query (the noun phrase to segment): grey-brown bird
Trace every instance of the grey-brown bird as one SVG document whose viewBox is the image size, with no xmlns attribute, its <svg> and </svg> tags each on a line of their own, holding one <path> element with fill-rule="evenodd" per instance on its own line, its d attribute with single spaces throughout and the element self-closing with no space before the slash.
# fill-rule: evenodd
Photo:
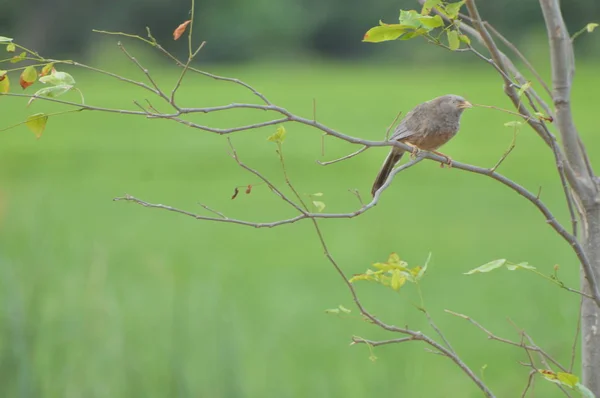
<svg viewBox="0 0 600 398">
<path fill-rule="evenodd" d="M 457 134 L 460 126 L 460 119 L 464 110 L 473 106 L 461 96 L 453 95 L 444 95 L 421 104 L 409 111 L 396 128 L 389 141 L 399 141 L 414 147 L 413 154 L 421 150 L 430 151 L 447 158 L 448 166 L 452 164 L 451 158 L 435 150 L 446 143 Z M 393 147 L 386 159 L 374 183 L 371 192 L 373 196 L 385 182 L 395 165 L 401 158 L 405 151 L 397 147 Z"/>
</svg>

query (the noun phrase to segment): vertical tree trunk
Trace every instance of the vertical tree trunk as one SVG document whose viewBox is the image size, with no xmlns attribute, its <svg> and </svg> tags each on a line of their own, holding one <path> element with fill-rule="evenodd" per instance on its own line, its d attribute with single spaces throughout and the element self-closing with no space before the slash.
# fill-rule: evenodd
<svg viewBox="0 0 600 398">
<path fill-rule="evenodd" d="M 582 383 L 587 387 L 598 397 L 600 397 L 600 309 L 593 300 L 585 298 L 583 302 L 581 325 Z M 584 240 L 586 253 L 594 269 L 597 278 L 600 278 L 600 205 L 594 204 L 591 209 L 586 209 L 584 216 Z M 589 293 L 589 287 L 586 279 L 581 271 L 581 282 L 583 291 Z"/>
<path fill-rule="evenodd" d="M 572 40 L 565 24 L 560 7 L 560 0 L 539 0 L 546 26 L 551 56 L 552 74 L 552 95 L 556 113 L 555 126 L 559 129 L 566 158 L 572 172 L 569 177 L 569 182 L 582 214 L 582 244 L 592 269 L 592 280 L 600 278 L 600 197 L 598 179 L 594 174 L 584 146 L 576 129 L 571 110 L 571 91 L 575 69 Z M 581 323 L 582 351 L 582 383 L 594 393 L 596 397 L 600 397 L 600 309 L 594 300 L 585 298 L 583 302 Z M 581 269 L 581 285 L 584 292 L 590 293 L 589 280 L 585 278 L 583 269 Z"/>
</svg>

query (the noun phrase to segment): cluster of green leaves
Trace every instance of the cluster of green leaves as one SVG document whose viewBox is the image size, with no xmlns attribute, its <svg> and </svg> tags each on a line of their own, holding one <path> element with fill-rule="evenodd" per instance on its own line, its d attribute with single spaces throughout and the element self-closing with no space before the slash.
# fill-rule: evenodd
<svg viewBox="0 0 600 398">
<path fill-rule="evenodd" d="M 545 379 L 549 381 L 563 386 L 580 393 L 582 397 L 587 398 L 595 398 L 595 395 L 586 387 L 579 382 L 579 378 L 571 373 L 561 372 L 556 372 L 549 370 L 539 370 L 539 372 Z"/>
<path fill-rule="evenodd" d="M 393 290 L 398 291 L 407 281 L 416 284 L 422 279 L 426 271 L 431 255 L 427 259 L 424 266 L 417 266 L 409 269 L 407 262 L 401 260 L 397 253 L 391 253 L 387 262 L 373 264 L 373 269 L 367 269 L 366 273 L 354 275 L 350 280 L 351 284 L 357 281 L 370 281 L 378 283 Z"/>
<path fill-rule="evenodd" d="M 20 86 L 24 90 L 38 81 L 48 86 L 36 91 L 28 102 L 28 106 L 37 98 L 42 96 L 51 97 L 57 97 L 66 93 L 75 87 L 75 80 L 71 75 L 65 72 L 57 71 L 53 62 L 48 62 L 35 53 L 30 51 L 14 42 L 12 38 L 0 36 L 0 44 L 6 45 L 6 52 L 11 53 L 15 53 L 17 49 L 25 50 L 20 53 L 2 61 L 0 63 L 8 62 L 12 64 L 16 64 L 26 60 L 38 62 L 38 64 L 16 67 L 11 69 L 5 70 L 0 69 L 0 94 L 7 94 L 10 90 L 10 83 L 9 72 L 20 71 L 19 82 Z M 42 134 L 47 123 L 48 115 L 41 113 L 37 113 L 28 117 L 24 124 L 39 138 Z"/>
<path fill-rule="evenodd" d="M 441 38 L 445 32 L 447 40 L 447 47 L 454 51 L 460 48 L 460 42 L 470 44 L 469 38 L 465 35 L 460 33 L 458 17 L 459 11 L 465 1 L 461 1 L 453 3 L 446 2 L 442 0 L 426 0 L 420 13 L 415 10 L 400 10 L 399 24 L 387 24 L 380 21 L 380 25 L 369 29 L 364 36 L 363 41 L 375 43 L 394 40 L 407 40 L 422 36 L 437 44 L 442 44 Z M 442 15 L 450 21 L 447 25 L 444 22 Z M 437 11 L 437 15 L 430 15 L 433 10 Z"/>
</svg>

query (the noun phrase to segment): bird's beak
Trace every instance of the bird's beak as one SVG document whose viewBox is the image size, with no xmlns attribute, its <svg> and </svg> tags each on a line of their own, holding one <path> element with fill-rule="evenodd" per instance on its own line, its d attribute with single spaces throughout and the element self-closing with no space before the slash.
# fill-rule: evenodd
<svg viewBox="0 0 600 398">
<path fill-rule="evenodd" d="M 472 108 L 473 106 L 470 102 L 466 101 L 465 101 L 458 105 L 459 110 L 460 109 L 465 109 Z"/>
</svg>

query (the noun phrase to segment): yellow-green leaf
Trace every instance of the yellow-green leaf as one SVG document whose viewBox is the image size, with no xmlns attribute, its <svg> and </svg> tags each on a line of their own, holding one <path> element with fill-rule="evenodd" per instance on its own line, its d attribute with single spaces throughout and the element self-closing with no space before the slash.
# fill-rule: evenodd
<svg viewBox="0 0 600 398">
<path fill-rule="evenodd" d="M 428 257 L 423 267 L 419 269 L 419 271 L 415 277 L 415 278 L 418 282 L 424 275 L 426 271 L 431 258 L 431 251 L 428 255 Z"/>
<path fill-rule="evenodd" d="M 470 45 L 471 42 L 469 37 L 468 36 L 464 34 L 460 34 L 458 37 L 460 41 L 467 44 L 468 45 Z"/>
<path fill-rule="evenodd" d="M 6 47 L 6 51 L 9 52 L 15 52 L 16 48 L 16 46 L 13 42 L 9 43 Z"/>
<path fill-rule="evenodd" d="M 351 310 L 348 309 L 341 305 L 339 305 L 339 310 L 342 312 L 347 313 L 351 313 Z"/>
<path fill-rule="evenodd" d="M 434 7 L 438 6 L 443 1 L 441 0 L 426 0 L 423 5 L 421 12 L 422 15 L 428 15 Z"/>
<path fill-rule="evenodd" d="M 521 262 L 523 263 L 513 264 L 506 264 L 507 269 L 511 271 L 513 271 L 519 269 L 526 269 L 533 270 L 537 268 L 535 267 L 530 265 L 526 262 Z"/>
<path fill-rule="evenodd" d="M 421 23 L 418 18 L 421 15 L 414 10 L 401 10 L 400 13 L 399 21 L 401 25 L 412 28 L 416 28 L 420 27 Z"/>
<path fill-rule="evenodd" d="M 404 25 L 398 24 L 384 24 L 370 29 L 364 34 L 363 42 L 379 43 L 380 42 L 395 40 L 399 38 L 402 34 L 406 32 L 409 27 Z"/>
<path fill-rule="evenodd" d="M 504 123 L 505 128 L 506 127 L 511 127 L 516 128 L 522 125 L 522 122 L 520 121 L 512 121 Z"/>
<path fill-rule="evenodd" d="M 454 3 L 446 4 L 445 9 L 445 14 L 451 19 L 456 19 L 461 8 L 463 4 L 464 6 L 465 0 Z"/>
<path fill-rule="evenodd" d="M 10 88 L 10 83 L 8 75 L 6 75 L 6 71 L 0 71 L 0 93 L 4 94 L 9 92 Z"/>
<path fill-rule="evenodd" d="M 594 31 L 599 25 L 598 23 L 588 23 L 586 26 L 586 31 L 590 33 Z"/>
<path fill-rule="evenodd" d="M 429 29 L 429 30 L 444 26 L 444 23 L 442 19 L 439 15 L 431 16 L 429 16 L 425 15 L 427 16 L 422 16 L 418 17 L 418 19 L 424 27 Z"/>
<path fill-rule="evenodd" d="M 313 205 L 314 205 L 318 212 L 322 212 L 325 208 L 326 206 L 324 202 L 320 201 L 312 201 Z"/>
<path fill-rule="evenodd" d="M 517 93 L 518 97 L 521 97 L 524 93 L 525 91 L 531 87 L 531 82 L 526 82 L 526 83 L 522 85 L 520 89 L 519 89 Z"/>
<path fill-rule="evenodd" d="M 54 63 L 47 63 L 42 69 L 40 73 L 40 75 L 41 77 L 49 75 L 52 73 L 54 67 Z"/>
<path fill-rule="evenodd" d="M 395 270 L 393 271 L 392 272 L 391 282 L 390 284 L 392 289 L 393 289 L 397 291 L 404 285 L 406 281 L 406 277 L 402 275 L 401 271 L 399 270 Z"/>
<path fill-rule="evenodd" d="M 498 259 L 485 264 L 481 266 L 471 270 L 465 273 L 465 275 L 470 275 L 476 273 L 486 273 L 503 266 L 506 262 L 508 260 L 504 259 Z"/>
<path fill-rule="evenodd" d="M 563 372 L 557 372 L 557 379 L 563 384 L 568 386 L 572 388 L 574 388 L 577 383 L 579 382 L 579 378 L 576 376 L 572 374 Z"/>
<path fill-rule="evenodd" d="M 20 76 L 20 80 L 19 82 L 22 88 L 24 89 L 33 84 L 36 80 L 38 75 L 37 76 L 37 71 L 34 66 L 30 65 L 24 69 Z"/>
<path fill-rule="evenodd" d="M 43 113 L 38 113 L 30 116 L 26 120 L 25 124 L 36 136 L 39 139 L 43 133 L 47 124 L 48 116 Z"/>
<path fill-rule="evenodd" d="M 276 132 L 271 135 L 267 138 L 268 141 L 273 142 L 280 143 L 280 144 L 284 142 L 286 134 L 286 130 L 283 126 L 279 126 L 276 131 Z"/>
<path fill-rule="evenodd" d="M 453 51 L 457 50 L 460 46 L 460 42 L 459 40 L 457 31 L 453 30 L 449 30 L 448 32 L 447 30 L 447 35 L 449 46 L 449 48 Z"/>
<path fill-rule="evenodd" d="M 16 63 L 20 62 L 26 58 L 26 52 L 23 52 L 11 58 L 10 61 L 12 63 Z"/>
</svg>

